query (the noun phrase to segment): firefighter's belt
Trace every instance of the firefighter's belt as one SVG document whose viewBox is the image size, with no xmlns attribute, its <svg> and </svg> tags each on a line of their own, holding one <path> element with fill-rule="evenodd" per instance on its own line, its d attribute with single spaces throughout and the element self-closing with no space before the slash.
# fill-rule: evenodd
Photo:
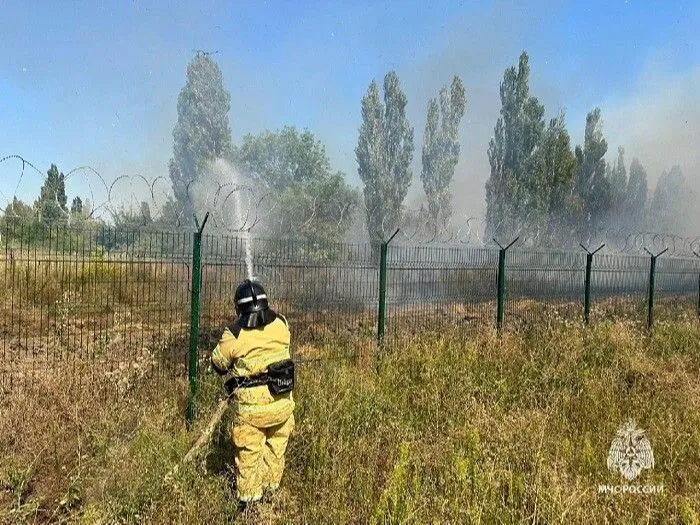
<svg viewBox="0 0 700 525">
<path fill-rule="evenodd" d="M 229 396 L 233 394 L 238 388 L 244 388 L 267 385 L 270 391 L 273 395 L 277 395 L 289 392 L 293 390 L 295 377 L 294 362 L 290 359 L 289 359 L 270 364 L 267 371 L 263 373 L 246 376 L 235 376 L 229 379 L 224 383 Z"/>
</svg>

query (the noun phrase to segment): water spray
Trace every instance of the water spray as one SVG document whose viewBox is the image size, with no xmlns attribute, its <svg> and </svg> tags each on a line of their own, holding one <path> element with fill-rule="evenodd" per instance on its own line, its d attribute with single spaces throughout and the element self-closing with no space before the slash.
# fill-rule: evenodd
<svg viewBox="0 0 700 525">
<path fill-rule="evenodd" d="M 244 206 L 241 191 L 243 187 L 240 180 L 240 176 L 235 168 L 223 159 L 216 159 L 213 164 L 213 168 L 214 174 L 220 177 L 225 177 L 228 181 L 233 184 L 234 188 L 229 195 L 233 197 L 234 203 L 234 207 L 233 211 L 235 215 L 236 224 L 234 224 L 232 229 L 241 234 L 243 239 L 245 256 L 244 256 L 247 278 L 251 280 L 255 280 L 254 276 L 252 238 L 250 232 L 250 227 L 247 226 L 247 215 L 244 210 Z M 222 207 L 225 206 L 226 198 L 222 203 Z M 222 215 L 228 210 L 222 209 Z"/>
</svg>

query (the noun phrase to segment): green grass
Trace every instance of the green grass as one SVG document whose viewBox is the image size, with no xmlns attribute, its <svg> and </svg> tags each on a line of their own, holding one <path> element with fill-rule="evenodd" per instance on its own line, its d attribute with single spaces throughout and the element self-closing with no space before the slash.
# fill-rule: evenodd
<svg viewBox="0 0 700 525">
<path fill-rule="evenodd" d="M 288 453 L 288 466 L 280 492 L 240 515 L 232 496 L 231 451 L 226 420 L 202 460 L 181 472 L 168 486 L 163 478 L 197 436 L 182 429 L 183 397 L 142 391 L 139 405 L 126 398 L 114 408 L 55 395 L 53 410 L 41 409 L 38 401 L 23 412 L 39 414 L 25 419 L 9 404 L 0 431 L 0 445 L 6 453 L 0 463 L 0 515 L 8 521 L 96 523 L 457 523 L 699 523 L 700 500 L 700 323 L 694 320 L 658 324 L 651 337 L 635 322 L 603 322 L 589 328 L 570 322 L 551 322 L 549 326 L 498 336 L 492 331 L 451 331 L 388 344 L 386 350 L 364 369 L 339 360 L 304 366 L 299 372 L 297 422 Z M 622 485 L 622 477 L 606 468 L 607 453 L 616 430 L 629 417 L 635 418 L 652 443 L 656 466 L 642 473 L 634 483 L 665 485 L 661 495 L 598 495 L 598 484 Z M 218 390 L 218 381 L 210 377 L 203 384 L 199 427 L 204 425 Z"/>
</svg>

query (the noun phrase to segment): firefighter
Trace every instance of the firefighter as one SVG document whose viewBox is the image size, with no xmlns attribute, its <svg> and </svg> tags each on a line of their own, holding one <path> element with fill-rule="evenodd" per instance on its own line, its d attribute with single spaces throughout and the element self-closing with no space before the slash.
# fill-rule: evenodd
<svg viewBox="0 0 700 525">
<path fill-rule="evenodd" d="M 226 328 L 218 344 L 212 352 L 211 361 L 214 370 L 221 375 L 231 373 L 232 377 L 227 383 L 234 410 L 234 421 L 232 427 L 232 438 L 236 451 L 235 462 L 237 494 L 239 501 L 246 503 L 260 500 L 264 490 L 274 491 L 279 487 L 284 468 L 284 457 L 289 437 L 295 425 L 293 412 L 295 405 L 292 394 L 294 372 L 289 350 L 290 336 L 286 318 L 270 309 L 265 289 L 258 283 L 247 279 L 238 286 L 235 295 L 236 320 L 231 327 Z"/>
</svg>

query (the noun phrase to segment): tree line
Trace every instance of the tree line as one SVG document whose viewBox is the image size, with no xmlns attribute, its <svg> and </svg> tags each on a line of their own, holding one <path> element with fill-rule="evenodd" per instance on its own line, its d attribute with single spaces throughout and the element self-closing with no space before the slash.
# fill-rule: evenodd
<svg viewBox="0 0 700 525">
<path fill-rule="evenodd" d="M 277 196 L 275 211 L 278 221 L 304 226 L 288 234 L 309 240 L 340 239 L 360 220 L 371 242 L 381 241 L 396 228 L 411 219 L 435 233 L 447 230 L 455 212 L 452 208 L 452 183 L 460 154 L 459 130 L 467 108 L 466 89 L 458 75 L 427 102 L 420 175 L 426 204 L 419 213 L 404 206 L 413 177 L 414 129 L 406 115 L 407 99 L 396 73 L 388 71 L 381 86 L 372 79 L 360 104 L 362 119 L 355 152 L 361 189 L 351 188 L 342 172 L 332 170 L 322 142 L 308 130 L 301 132 L 293 127 L 244 136 L 239 146 L 232 143 L 228 119 L 230 98 L 223 85 L 222 73 L 208 54 L 198 54 L 188 67 L 187 82 L 180 94 L 170 172 L 176 197 L 184 202 L 186 182 L 206 176 L 209 159 L 218 157 L 229 158 L 261 191 L 270 191 Z M 649 192 L 646 170 L 636 157 L 628 166 L 621 146 L 615 162 L 607 162 L 608 144 L 603 134 L 601 110 L 595 107 L 587 114 L 583 145 L 572 146 L 563 111 L 546 122 L 544 107 L 529 90 L 529 56 L 523 51 L 517 66 L 506 68 L 500 87 L 501 108 L 487 152 L 490 168 L 486 188 L 486 234 L 505 238 L 523 232 L 540 244 L 555 246 L 572 237 L 583 238 L 601 228 L 625 228 L 683 234 L 683 212 L 693 206 L 695 197 L 678 165 L 661 174 L 653 194 Z M 363 218 L 348 212 L 364 209 Z"/>
<path fill-rule="evenodd" d="M 524 51 L 517 66 L 506 69 L 500 88 L 501 109 L 488 150 L 490 175 L 486 185 L 487 233 L 507 239 L 521 232 L 537 236 L 541 243 L 556 246 L 569 237 L 582 238 L 603 228 L 626 228 L 636 231 L 653 230 L 681 235 L 685 233 L 683 219 L 694 204 L 695 197 L 678 165 L 661 174 L 653 194 L 649 193 L 647 172 L 637 157 L 627 166 L 624 148 L 620 145 L 616 160 L 610 163 L 604 160 L 609 146 L 603 134 L 601 110 L 596 107 L 587 114 L 583 144 L 572 148 L 563 112 L 546 123 L 544 117 L 544 107 L 529 90 L 529 56 Z"/>
<path fill-rule="evenodd" d="M 359 190 L 348 185 L 345 174 L 332 168 L 324 144 L 310 131 L 287 126 L 277 130 L 245 135 L 239 145 L 233 143 L 229 124 L 230 96 L 224 87 L 222 73 L 209 54 L 199 52 L 188 66 L 186 83 L 178 97 L 178 119 L 173 133 L 174 147 L 169 170 L 175 196 L 190 217 L 196 210 L 188 191 L 193 180 L 205 180 L 210 176 L 212 159 L 227 159 L 258 192 L 268 196 L 267 232 L 274 225 L 288 223 L 291 229 L 274 232 L 279 236 L 302 239 L 310 242 L 337 241 L 344 239 L 349 230 L 362 223 L 372 242 L 382 241 L 386 231 L 401 224 L 408 212 L 403 205 L 413 177 L 414 131 L 406 115 L 407 98 L 394 71 L 384 77 L 383 94 L 373 80 L 361 102 L 362 123 L 355 152 L 363 188 Z M 456 76 L 449 87 L 444 87 L 435 99 L 429 100 L 422 155 L 423 167 L 421 174 L 427 202 L 426 220 L 436 228 L 446 228 L 451 214 L 451 198 L 450 185 L 460 153 L 459 126 L 466 109 L 466 92 L 461 80 Z"/>
<path fill-rule="evenodd" d="M 362 121 L 354 154 L 362 189 L 349 186 L 344 173 L 333 169 L 323 142 L 310 131 L 289 126 L 244 136 L 239 144 L 233 143 L 229 119 L 230 95 L 224 87 L 222 71 L 209 54 L 200 52 L 188 64 L 185 84 L 179 93 L 173 139 L 173 155 L 168 165 L 173 194 L 154 218 L 147 201 L 134 208 L 111 209 L 111 223 L 118 228 L 166 227 L 178 223 L 190 226 L 191 217 L 200 211 L 191 195 L 193 182 L 215 191 L 211 166 L 214 159 L 225 159 L 258 195 L 266 194 L 264 220 L 267 231 L 282 237 L 318 242 L 343 240 L 351 229 L 362 226 L 373 243 L 381 241 L 395 229 L 411 219 L 436 234 L 448 230 L 455 211 L 452 207 L 452 183 L 460 155 L 459 126 L 467 110 L 466 89 L 458 75 L 427 102 L 420 175 L 426 203 L 419 213 L 404 206 L 413 177 L 414 129 L 406 115 L 408 101 L 395 72 L 386 73 L 381 88 L 373 79 L 360 103 Z M 678 165 L 661 175 L 653 193 L 649 193 L 647 172 L 636 157 L 627 166 L 624 148 L 619 146 L 616 161 L 607 162 L 608 144 L 603 134 L 601 109 L 595 108 L 587 114 L 583 145 L 572 146 L 563 111 L 546 122 L 544 107 L 529 89 L 529 56 L 523 51 L 517 66 L 506 68 L 500 87 L 501 108 L 487 152 L 491 172 L 486 183 L 486 234 L 505 240 L 524 232 L 539 244 L 555 246 L 572 237 L 581 238 L 602 227 L 625 227 L 635 230 L 652 229 L 682 235 L 684 211 L 693 206 L 695 197 Z M 38 220 L 45 224 L 86 224 L 94 221 L 89 203 L 76 196 L 68 207 L 64 176 L 53 163 L 33 207 L 15 198 L 6 208 L 1 220 Z"/>
</svg>

